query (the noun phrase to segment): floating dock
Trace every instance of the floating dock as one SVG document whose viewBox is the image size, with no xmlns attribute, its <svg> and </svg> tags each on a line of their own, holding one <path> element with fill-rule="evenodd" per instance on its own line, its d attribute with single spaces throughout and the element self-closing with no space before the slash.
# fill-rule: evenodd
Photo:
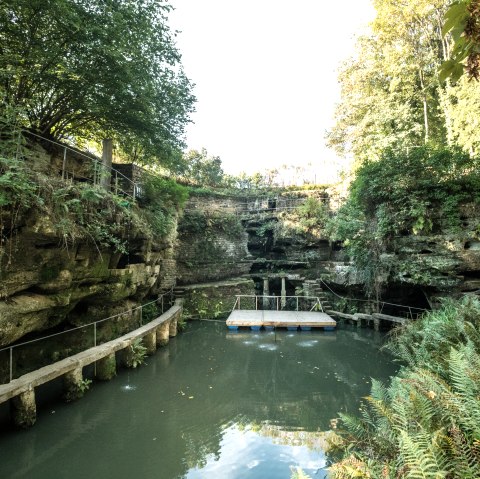
<svg viewBox="0 0 480 479">
<path fill-rule="evenodd" d="M 236 330 L 242 327 L 248 327 L 253 330 L 260 330 L 263 326 L 265 329 L 284 328 L 291 330 L 296 330 L 299 328 L 303 330 L 309 330 L 313 328 L 322 328 L 325 330 L 334 330 L 336 326 L 336 321 L 331 318 L 328 314 L 321 312 L 287 311 L 255 310 L 233 310 L 226 322 L 227 325 L 230 330 Z"/>
</svg>

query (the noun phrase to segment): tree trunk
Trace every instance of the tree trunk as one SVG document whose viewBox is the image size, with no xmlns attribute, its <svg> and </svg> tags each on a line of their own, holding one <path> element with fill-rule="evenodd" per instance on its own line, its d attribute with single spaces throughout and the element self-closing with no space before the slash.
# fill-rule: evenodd
<svg viewBox="0 0 480 479">
<path fill-rule="evenodd" d="M 424 117 L 424 140 L 425 144 L 428 143 L 429 135 L 428 109 L 427 97 L 423 76 L 423 71 L 419 69 L 419 75 L 420 83 L 422 91 L 423 115 Z"/>
</svg>

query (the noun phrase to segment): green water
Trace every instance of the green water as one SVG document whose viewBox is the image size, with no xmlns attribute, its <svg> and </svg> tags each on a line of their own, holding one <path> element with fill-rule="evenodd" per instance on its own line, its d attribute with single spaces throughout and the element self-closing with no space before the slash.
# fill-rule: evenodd
<svg viewBox="0 0 480 479">
<path fill-rule="evenodd" d="M 370 377 L 386 378 L 396 371 L 386 354 L 379 351 L 384 338 L 371 330 L 341 329 L 335 332 L 228 332 L 222 323 L 202 322 L 189 325 L 188 329 L 147 360 L 149 364 L 136 370 L 122 370 L 112 382 L 94 384 L 83 399 L 73 404 L 51 403 L 40 410 L 37 423 L 30 431 L 4 432 L 0 434 L 0 478 L 69 479 L 137 478 L 146 479 L 194 478 L 247 479 L 290 478 L 292 467 L 300 467 L 314 479 L 326 477 L 322 431 L 330 429 L 330 421 L 340 411 L 357 412 L 360 398 L 369 392 Z"/>
</svg>

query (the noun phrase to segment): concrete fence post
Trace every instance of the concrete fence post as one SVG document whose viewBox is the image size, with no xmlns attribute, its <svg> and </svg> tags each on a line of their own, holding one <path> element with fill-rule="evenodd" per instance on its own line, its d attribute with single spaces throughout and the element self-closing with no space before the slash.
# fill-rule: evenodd
<svg viewBox="0 0 480 479">
<path fill-rule="evenodd" d="M 102 160 L 101 183 L 102 187 L 108 191 L 110 191 L 111 187 L 111 172 L 113 156 L 113 139 L 104 139 L 102 143 Z"/>
<path fill-rule="evenodd" d="M 36 421 L 36 405 L 35 392 L 34 387 L 11 399 L 13 423 L 17 426 L 23 428 L 27 428 L 33 426 Z"/>
</svg>

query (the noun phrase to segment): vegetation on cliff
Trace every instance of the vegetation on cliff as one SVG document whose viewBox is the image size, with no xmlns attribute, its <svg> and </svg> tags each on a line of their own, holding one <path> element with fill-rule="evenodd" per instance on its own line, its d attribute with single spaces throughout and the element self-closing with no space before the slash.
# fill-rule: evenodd
<svg viewBox="0 0 480 479">
<path fill-rule="evenodd" d="M 333 450 L 344 457 L 330 468 L 334 478 L 340 479 L 381 477 L 436 478 L 440 477 L 466 479 L 480 477 L 480 302 L 476 299 L 467 298 L 461 302 L 445 304 L 441 310 L 429 313 L 420 320 L 397 330 L 387 346 L 394 356 L 404 365 L 388 386 L 373 380 L 371 393 L 362 405 L 360 417 L 341 415 L 341 425 L 332 441 Z"/>
<path fill-rule="evenodd" d="M 386 266 L 381 257 L 395 241 L 398 237 L 412 235 L 433 235 L 440 232 L 448 232 L 461 237 L 464 229 L 462 221 L 461 205 L 474 202 L 480 203 L 480 171 L 478 158 L 456 149 L 436 148 L 426 146 L 408 151 L 386 150 L 377 161 L 366 162 L 356 171 L 356 177 L 351 184 L 349 197 L 329 224 L 331 239 L 342 241 L 350 257 L 357 268 L 363 272 L 368 294 L 380 295 L 382 277 L 389 272 L 384 270 Z M 480 223 L 475 233 L 480 238 Z"/>
<path fill-rule="evenodd" d="M 93 243 L 100 253 L 102 247 L 128 254 L 130 231 L 141 231 L 143 236 L 148 239 L 160 239 L 165 237 L 174 229 L 178 212 L 185 202 L 188 196 L 186 188 L 169 179 L 149 175 L 145 178 L 143 192 L 139 205 L 134 204 L 130 199 L 118 196 L 100 186 L 89 183 L 64 182 L 60 177 L 47 175 L 34 171 L 31 151 L 26 145 L 19 130 L 3 128 L 3 140 L 0 145 L 0 274 L 7 268 L 15 251 L 15 237 L 28 216 L 43 216 L 45 229 L 52 230 L 53 235 L 58 238 L 59 246 L 68 249 L 81 239 Z"/>
</svg>

